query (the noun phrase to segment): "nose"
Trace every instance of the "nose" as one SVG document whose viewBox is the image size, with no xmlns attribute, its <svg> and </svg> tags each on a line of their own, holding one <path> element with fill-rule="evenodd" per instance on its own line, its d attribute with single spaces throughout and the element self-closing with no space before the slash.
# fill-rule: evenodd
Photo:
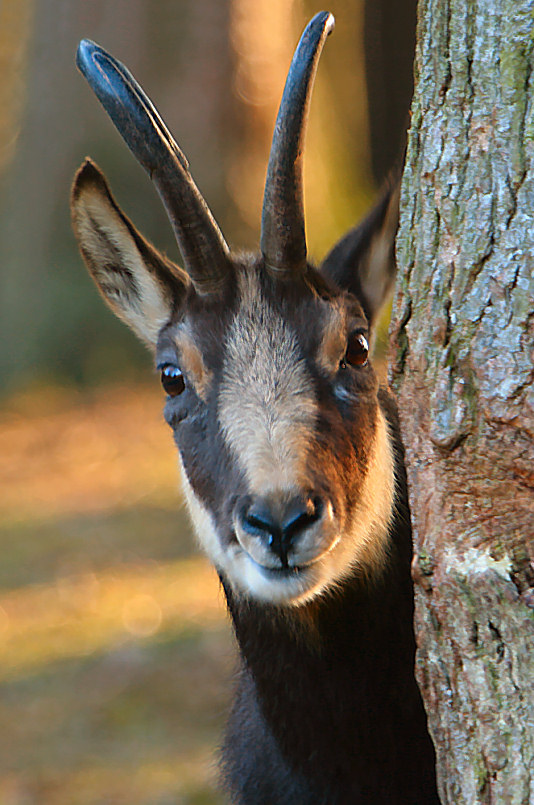
<svg viewBox="0 0 534 805">
<path fill-rule="evenodd" d="M 296 495 L 282 502 L 259 497 L 243 501 L 239 509 L 238 516 L 241 527 L 246 534 L 259 540 L 272 552 L 279 558 L 284 568 L 288 568 L 288 555 L 290 550 L 309 528 L 320 519 L 325 506 L 320 498 L 307 495 Z"/>
</svg>

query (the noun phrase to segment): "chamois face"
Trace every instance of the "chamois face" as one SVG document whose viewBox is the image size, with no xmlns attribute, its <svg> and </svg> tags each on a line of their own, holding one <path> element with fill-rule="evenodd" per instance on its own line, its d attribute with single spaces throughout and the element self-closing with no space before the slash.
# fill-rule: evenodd
<svg viewBox="0 0 534 805">
<path fill-rule="evenodd" d="M 258 259 L 236 264 L 235 279 L 224 300 L 203 303 L 197 297 L 162 330 L 158 340 L 157 364 L 183 372 L 183 390 L 168 399 L 164 411 L 180 453 L 185 489 L 194 524 L 205 550 L 236 591 L 268 602 L 288 604 L 302 602 L 335 585 L 352 572 L 366 573 L 378 570 L 384 556 L 393 492 L 393 467 L 385 421 L 378 404 L 376 375 L 365 355 L 365 340 L 369 338 L 367 318 L 355 296 L 328 288 L 314 269 L 291 282 L 271 279 Z"/>
<path fill-rule="evenodd" d="M 378 574 L 385 558 L 394 492 L 393 460 L 386 422 L 378 401 L 378 383 L 368 358 L 369 328 L 392 283 L 394 263 L 392 255 L 398 204 L 395 192 L 389 191 L 361 227 L 348 234 L 330 253 L 319 271 L 307 264 L 300 171 L 304 125 L 310 92 L 320 52 L 333 26 L 333 16 L 322 11 L 310 21 L 297 47 L 284 90 L 269 160 L 262 218 L 261 257 L 234 258 L 188 171 L 187 162 L 145 93 L 122 64 L 94 43 L 84 40 L 78 49 L 78 65 L 132 151 L 151 176 L 166 207 L 184 259 L 184 271 L 160 254 L 147 242 L 115 203 L 102 172 L 88 159 L 75 177 L 72 199 L 73 224 L 86 265 L 107 303 L 154 351 L 168 399 L 164 411 L 179 450 L 187 501 L 199 538 L 217 568 L 236 594 L 283 606 L 298 605 L 336 587 L 350 574 Z"/>
</svg>

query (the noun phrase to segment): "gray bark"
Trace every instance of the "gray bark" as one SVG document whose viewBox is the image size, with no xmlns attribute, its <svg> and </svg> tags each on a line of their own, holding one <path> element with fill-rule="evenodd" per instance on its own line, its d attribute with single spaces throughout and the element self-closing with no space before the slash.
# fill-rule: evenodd
<svg viewBox="0 0 534 805">
<path fill-rule="evenodd" d="M 512 805 L 534 804 L 534 402 L 534 216 L 534 92 L 532 70 L 534 59 L 534 3 L 530 0 L 420 0 L 414 97 L 401 204 L 402 213 L 398 244 L 400 278 L 393 319 L 392 382 L 398 394 L 406 448 L 415 545 L 413 569 L 416 595 L 417 671 L 436 747 L 440 795 L 444 804 L 505 803 Z"/>
</svg>

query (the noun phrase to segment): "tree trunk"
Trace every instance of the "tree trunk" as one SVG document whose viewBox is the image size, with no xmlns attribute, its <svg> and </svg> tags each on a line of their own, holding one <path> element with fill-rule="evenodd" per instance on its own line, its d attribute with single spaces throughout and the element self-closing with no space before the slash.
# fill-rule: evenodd
<svg viewBox="0 0 534 805">
<path fill-rule="evenodd" d="M 534 93 L 532 71 L 534 59 L 534 12 L 532 0 L 420 0 L 414 98 L 401 203 L 402 214 L 398 240 L 399 286 L 393 318 L 392 382 L 398 393 L 406 449 L 415 545 L 414 573 L 418 646 L 417 671 L 436 748 L 441 800 L 452 805 L 494 803 L 521 805 L 534 802 L 534 388 L 534 282 L 532 264 L 534 249 Z"/>
</svg>

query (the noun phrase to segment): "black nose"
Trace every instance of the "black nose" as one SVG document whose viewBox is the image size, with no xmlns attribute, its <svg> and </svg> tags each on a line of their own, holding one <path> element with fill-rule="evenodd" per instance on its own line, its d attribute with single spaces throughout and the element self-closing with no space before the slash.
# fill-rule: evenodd
<svg viewBox="0 0 534 805">
<path fill-rule="evenodd" d="M 244 531 L 251 536 L 258 538 L 273 552 L 280 558 L 283 567 L 288 567 L 288 554 L 291 547 L 306 530 L 320 518 L 324 507 L 320 498 L 303 495 L 290 498 L 282 503 L 260 498 L 249 499 L 241 506 L 239 514 L 240 524 Z"/>
</svg>

